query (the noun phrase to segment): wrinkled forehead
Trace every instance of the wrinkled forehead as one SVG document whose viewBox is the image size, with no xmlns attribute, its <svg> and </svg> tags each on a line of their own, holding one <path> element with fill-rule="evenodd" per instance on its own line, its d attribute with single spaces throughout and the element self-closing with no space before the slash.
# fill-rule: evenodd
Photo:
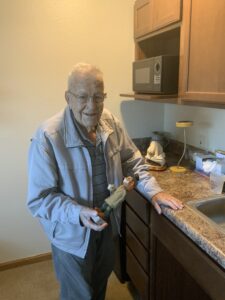
<svg viewBox="0 0 225 300">
<path fill-rule="evenodd" d="M 72 74 L 74 75 L 70 78 L 69 85 L 69 89 L 75 91 L 93 91 L 102 92 L 104 89 L 104 83 L 101 74 L 96 74 L 82 73 L 80 74 Z"/>
</svg>

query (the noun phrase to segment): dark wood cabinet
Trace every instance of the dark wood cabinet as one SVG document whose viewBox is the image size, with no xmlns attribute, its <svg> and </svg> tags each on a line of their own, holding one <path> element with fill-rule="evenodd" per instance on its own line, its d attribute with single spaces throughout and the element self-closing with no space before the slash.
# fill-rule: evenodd
<svg viewBox="0 0 225 300">
<path fill-rule="evenodd" d="M 152 250 L 151 261 L 153 262 L 152 273 L 152 285 L 153 299 L 162 300 L 176 299 L 175 297 L 177 294 L 178 300 L 194 299 L 209 300 L 209 299 L 218 300 L 224 300 L 225 274 L 224 270 L 203 251 L 163 215 L 159 216 L 153 209 L 151 215 L 152 237 Z M 176 276 L 177 280 L 174 280 L 174 276 Z"/>
<path fill-rule="evenodd" d="M 205 294 L 205 293 L 189 274 L 185 270 L 177 261 L 175 258 L 168 250 L 160 241 L 156 239 L 154 243 L 156 248 L 154 258 L 155 256 L 154 269 L 154 285 L 152 289 L 153 291 L 153 299 L 162 300 L 175 299 L 190 300 L 210 300 L 211 298 Z"/>
<path fill-rule="evenodd" d="M 224 270 L 193 242 L 163 215 L 158 215 L 149 202 L 139 193 L 135 190 L 128 193 L 124 208 L 125 212 L 125 220 L 124 225 L 125 233 L 125 239 L 124 243 L 126 259 L 126 273 L 138 291 L 143 300 L 205 300 L 224 300 L 225 274 Z"/>
</svg>

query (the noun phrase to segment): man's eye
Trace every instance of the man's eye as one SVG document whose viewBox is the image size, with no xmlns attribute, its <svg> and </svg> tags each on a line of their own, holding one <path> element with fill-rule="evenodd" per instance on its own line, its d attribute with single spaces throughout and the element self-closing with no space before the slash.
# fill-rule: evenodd
<svg viewBox="0 0 225 300">
<path fill-rule="evenodd" d="M 95 101 L 98 102 L 103 102 L 104 98 L 104 96 L 102 95 L 96 95 L 94 98 Z"/>
<path fill-rule="evenodd" d="M 83 100 L 87 100 L 87 96 L 83 95 L 81 95 L 80 94 L 79 99 Z"/>
</svg>

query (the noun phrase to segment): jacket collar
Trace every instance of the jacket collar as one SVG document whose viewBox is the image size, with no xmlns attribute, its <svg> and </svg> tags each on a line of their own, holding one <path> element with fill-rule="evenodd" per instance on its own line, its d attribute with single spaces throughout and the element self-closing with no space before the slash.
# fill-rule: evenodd
<svg viewBox="0 0 225 300">
<path fill-rule="evenodd" d="M 69 106 L 68 105 L 65 109 L 64 114 L 64 142 L 67 148 L 68 147 L 79 147 L 84 146 L 84 144 L 78 131 L 74 123 Z M 103 142 L 105 143 L 105 142 L 110 134 L 114 131 L 113 129 L 104 117 L 104 110 L 101 117 L 101 118 L 99 122 L 99 126 Z"/>
</svg>

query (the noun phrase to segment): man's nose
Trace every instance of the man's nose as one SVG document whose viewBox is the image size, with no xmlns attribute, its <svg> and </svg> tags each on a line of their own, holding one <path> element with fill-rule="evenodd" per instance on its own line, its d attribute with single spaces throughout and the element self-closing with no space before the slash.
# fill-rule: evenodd
<svg viewBox="0 0 225 300">
<path fill-rule="evenodd" d="M 95 108 L 97 107 L 97 104 L 93 96 L 91 96 L 90 98 L 89 96 L 87 103 L 88 107 Z"/>
</svg>

